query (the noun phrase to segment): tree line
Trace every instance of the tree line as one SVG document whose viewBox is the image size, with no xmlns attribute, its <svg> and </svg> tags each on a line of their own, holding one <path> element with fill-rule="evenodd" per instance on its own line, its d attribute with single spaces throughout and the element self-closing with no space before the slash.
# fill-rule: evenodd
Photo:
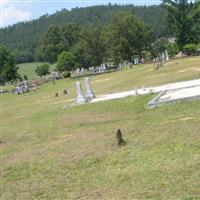
<svg viewBox="0 0 200 200">
<path fill-rule="evenodd" d="M 56 25 L 51 25 L 41 37 L 36 48 L 36 53 L 39 60 L 46 61 L 50 63 L 54 63 L 57 62 L 57 71 L 70 71 L 79 67 L 87 68 L 91 66 L 97 66 L 104 62 L 111 62 L 116 65 L 120 62 L 126 61 L 133 62 L 134 58 L 145 58 L 145 60 L 151 59 L 159 56 L 160 53 L 166 49 L 168 50 L 170 55 L 175 55 L 180 51 L 184 51 L 189 54 L 194 54 L 197 50 L 200 50 L 200 2 L 198 1 L 194 3 L 188 0 L 163 0 L 162 7 L 166 10 L 168 14 L 166 17 L 169 30 L 175 38 L 175 42 L 171 43 L 167 37 L 161 37 L 156 35 L 152 27 L 137 17 L 132 10 L 120 10 L 114 13 L 106 23 L 90 23 L 83 26 L 77 23 L 68 23 Z M 8 81 L 13 75 L 13 80 L 17 78 L 15 65 L 13 65 L 14 59 L 5 48 L 1 48 L 0 54 L 2 59 L 0 68 L 1 72 L 5 77 L 0 79 Z M 9 70 L 11 70 L 11 76 L 5 76 L 7 72 L 9 75 Z M 14 66 L 5 70 L 9 66 Z"/>
<path fill-rule="evenodd" d="M 143 6 L 125 5 L 109 4 L 107 5 L 95 6 L 84 8 L 75 8 L 69 11 L 69 10 L 64 9 L 55 13 L 51 15 L 42 15 L 39 19 L 28 22 L 23 22 L 1 29 L 0 30 L 0 44 L 5 45 L 12 53 L 15 57 L 16 63 L 30 62 L 39 61 L 41 57 L 37 53 L 38 44 L 41 38 L 50 26 L 55 25 L 63 25 L 67 23 L 73 23 L 77 24 L 82 27 L 92 24 L 104 25 L 109 23 L 114 13 L 121 11 L 130 11 L 135 13 L 135 15 L 143 21 L 151 26 L 154 34 L 157 36 L 166 36 L 170 34 L 167 27 L 165 16 L 167 15 L 167 11 L 160 6 Z"/>
</svg>

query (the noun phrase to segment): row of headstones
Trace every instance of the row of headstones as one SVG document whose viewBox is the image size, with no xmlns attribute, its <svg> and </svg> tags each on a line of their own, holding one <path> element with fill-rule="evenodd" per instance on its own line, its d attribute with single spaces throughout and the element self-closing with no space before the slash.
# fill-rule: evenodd
<svg viewBox="0 0 200 200">
<path fill-rule="evenodd" d="M 169 61 L 169 55 L 167 50 L 166 50 L 160 54 L 160 58 L 158 57 L 153 59 L 153 62 L 157 62 L 160 61 L 164 62 L 165 61 Z M 131 63 L 126 61 L 122 63 L 119 63 L 119 69 L 121 69 L 127 66 L 134 64 L 134 65 L 138 65 L 140 62 L 143 63 L 143 59 L 139 60 L 139 58 L 134 58 L 133 63 Z"/>
<path fill-rule="evenodd" d="M 23 86 L 21 86 L 17 85 L 16 88 L 15 93 L 18 95 L 23 93 L 27 93 L 29 88 L 28 81 L 24 80 L 23 82 Z"/>
<path fill-rule="evenodd" d="M 77 81 L 76 84 L 77 93 L 77 97 L 76 102 L 78 105 L 83 104 L 90 101 L 95 98 L 95 95 L 91 88 L 90 81 L 91 80 L 87 77 L 86 79 L 85 77 L 86 93 L 85 98 L 83 95 L 81 83 Z"/>
<path fill-rule="evenodd" d="M 105 72 L 107 69 L 106 64 L 102 63 L 104 64 L 99 65 L 101 66 L 95 67 L 93 66 L 89 68 L 89 71 L 93 73 L 98 73 Z M 77 68 L 75 72 L 77 74 L 83 73 L 82 74 L 87 71 L 87 69 L 81 68 L 82 69 L 78 68 Z"/>
</svg>

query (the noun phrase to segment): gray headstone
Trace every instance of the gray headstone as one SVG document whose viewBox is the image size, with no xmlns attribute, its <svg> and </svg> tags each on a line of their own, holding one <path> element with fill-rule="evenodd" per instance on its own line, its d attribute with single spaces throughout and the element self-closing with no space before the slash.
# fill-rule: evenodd
<svg viewBox="0 0 200 200">
<path fill-rule="evenodd" d="M 169 61 L 169 55 L 167 50 L 165 50 L 165 55 L 166 61 Z"/>
<path fill-rule="evenodd" d="M 77 97 L 76 102 L 78 105 L 83 104 L 86 102 L 85 98 L 83 96 L 82 90 L 81 83 L 77 81 L 76 84 L 77 93 Z"/>
<path fill-rule="evenodd" d="M 86 92 L 86 100 L 89 101 L 95 98 L 95 95 L 91 88 L 90 80 L 87 76 L 87 78 L 85 78 Z"/>
</svg>

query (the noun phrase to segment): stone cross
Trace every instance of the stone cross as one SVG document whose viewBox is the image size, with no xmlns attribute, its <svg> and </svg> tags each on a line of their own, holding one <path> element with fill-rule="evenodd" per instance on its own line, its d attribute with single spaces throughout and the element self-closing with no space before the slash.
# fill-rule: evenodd
<svg viewBox="0 0 200 200">
<path fill-rule="evenodd" d="M 77 93 L 77 97 L 76 102 L 78 105 L 83 104 L 86 102 L 85 98 L 83 96 L 82 90 L 81 83 L 77 81 L 76 84 Z"/>
<path fill-rule="evenodd" d="M 86 100 L 89 101 L 95 98 L 95 95 L 91 88 L 90 81 L 91 80 L 87 77 L 88 78 L 85 78 L 86 92 Z"/>
</svg>

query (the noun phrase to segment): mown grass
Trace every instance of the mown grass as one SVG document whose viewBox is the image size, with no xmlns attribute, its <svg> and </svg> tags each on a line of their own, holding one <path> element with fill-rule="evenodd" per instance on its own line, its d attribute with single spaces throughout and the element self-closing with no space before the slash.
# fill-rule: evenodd
<svg viewBox="0 0 200 200">
<path fill-rule="evenodd" d="M 22 78 L 24 77 L 25 74 L 27 76 L 29 80 L 37 79 L 38 77 L 35 71 L 36 68 L 42 64 L 44 64 L 44 62 L 37 62 L 33 63 L 25 63 L 16 65 L 20 68 L 19 69 L 18 71 Z M 55 65 L 50 65 L 50 70 L 51 72 L 54 68 L 55 70 Z"/>
<path fill-rule="evenodd" d="M 149 110 L 146 106 L 148 101 L 152 99 L 152 95 L 140 97 L 132 97 L 123 99 L 80 106 L 70 106 L 75 100 L 75 80 L 58 80 L 55 85 L 48 83 L 42 86 L 37 91 L 18 96 L 7 94 L 2 96 L 3 118 L 2 151 L 2 172 L 1 176 L 3 184 L 1 199 L 136 199 L 200 199 L 200 137 L 199 133 L 200 113 L 200 100 L 177 103 Z M 179 80 L 199 78 L 200 59 L 196 57 L 181 60 L 158 71 L 154 71 L 152 65 L 140 66 L 134 70 L 128 69 L 110 74 L 91 77 L 92 86 L 97 95 L 134 88 L 135 86 L 154 85 Z M 120 148 L 116 145 L 115 133 L 119 127 L 122 131 L 127 145 Z M 66 96 L 61 94 L 66 87 L 70 93 Z M 59 98 L 54 97 L 54 91 L 59 91 Z M 182 70 L 190 70 L 185 72 Z"/>
</svg>

